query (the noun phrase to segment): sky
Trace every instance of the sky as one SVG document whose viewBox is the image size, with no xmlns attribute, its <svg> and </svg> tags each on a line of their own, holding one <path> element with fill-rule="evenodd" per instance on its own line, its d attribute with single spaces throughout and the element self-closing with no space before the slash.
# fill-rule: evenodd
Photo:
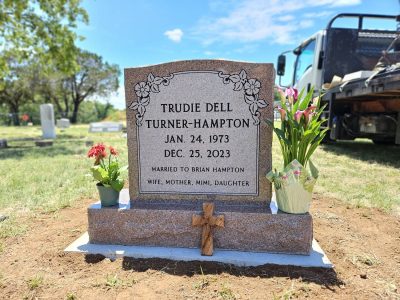
<svg viewBox="0 0 400 300">
<path fill-rule="evenodd" d="M 319 30 L 325 28 L 330 18 L 339 13 L 399 14 L 400 8 L 398 0 L 238 0 L 101 0 L 87 0 L 82 3 L 89 15 L 90 21 L 88 25 L 80 24 L 76 33 L 86 38 L 78 43 L 81 48 L 94 52 L 102 56 L 105 61 L 119 65 L 121 70 L 120 87 L 117 93 L 107 99 L 119 109 L 125 108 L 123 76 L 123 68 L 150 65 L 179 60 L 198 59 L 222 59 L 253 62 L 269 62 L 275 64 L 279 54 L 287 50 L 292 50 L 308 37 Z"/>
</svg>

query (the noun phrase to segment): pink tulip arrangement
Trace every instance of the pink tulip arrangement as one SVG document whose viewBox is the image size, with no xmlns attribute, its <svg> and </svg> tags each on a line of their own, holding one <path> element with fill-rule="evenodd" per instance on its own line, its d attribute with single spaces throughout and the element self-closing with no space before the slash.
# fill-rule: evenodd
<svg viewBox="0 0 400 300">
<path fill-rule="evenodd" d="M 321 126 L 326 120 L 320 118 L 323 111 L 324 107 L 320 107 L 320 96 L 313 98 L 313 89 L 304 95 L 304 89 L 299 94 L 296 88 L 288 88 L 284 91 L 279 88 L 280 100 L 280 107 L 278 108 L 281 118 L 281 128 L 273 127 L 274 130 L 279 139 L 280 144 L 284 160 L 284 168 L 295 159 L 305 167 L 309 161 L 311 156 L 324 138 L 328 128 L 323 129 Z M 273 126 L 272 122 L 269 123 Z"/>
</svg>

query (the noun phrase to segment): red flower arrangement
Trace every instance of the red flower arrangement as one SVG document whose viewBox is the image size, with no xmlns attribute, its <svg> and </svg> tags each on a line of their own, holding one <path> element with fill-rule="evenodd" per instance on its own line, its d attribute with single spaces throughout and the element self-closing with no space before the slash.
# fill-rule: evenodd
<svg viewBox="0 0 400 300">
<path fill-rule="evenodd" d="M 94 166 L 90 167 L 95 180 L 99 181 L 99 185 L 111 187 L 118 192 L 122 189 L 123 185 L 123 181 L 120 177 L 121 173 L 127 169 L 127 166 L 119 168 L 118 155 L 117 150 L 113 147 L 109 145 L 109 154 L 107 153 L 106 146 L 102 142 L 91 147 L 87 154 L 88 158 L 95 158 Z M 108 155 L 108 159 L 106 162 L 105 159 Z"/>
</svg>

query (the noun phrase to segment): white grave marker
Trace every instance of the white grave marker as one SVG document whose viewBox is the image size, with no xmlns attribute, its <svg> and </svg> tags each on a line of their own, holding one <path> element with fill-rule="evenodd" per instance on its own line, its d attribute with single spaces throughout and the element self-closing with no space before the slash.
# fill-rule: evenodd
<svg viewBox="0 0 400 300">
<path fill-rule="evenodd" d="M 40 111 L 41 125 L 44 139 L 55 139 L 56 137 L 55 126 L 55 122 L 53 105 L 51 104 L 43 104 L 41 105 L 40 106 Z"/>
</svg>

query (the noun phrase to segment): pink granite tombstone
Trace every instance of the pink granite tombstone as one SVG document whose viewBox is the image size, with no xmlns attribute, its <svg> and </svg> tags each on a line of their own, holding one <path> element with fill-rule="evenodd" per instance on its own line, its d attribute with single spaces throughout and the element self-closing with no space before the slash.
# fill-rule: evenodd
<svg viewBox="0 0 400 300">
<path fill-rule="evenodd" d="M 201 212 L 203 202 L 214 202 L 216 213 L 225 215 L 225 227 L 214 231 L 214 248 L 250 251 L 308 254 L 311 248 L 312 236 L 312 220 L 310 215 L 272 214 L 270 209 L 271 185 L 264 176 L 271 168 L 272 129 L 264 121 L 273 118 L 273 96 L 274 70 L 272 64 L 235 62 L 218 60 L 196 60 L 175 62 L 145 67 L 125 69 L 125 93 L 126 97 L 129 164 L 129 187 L 130 201 L 113 208 L 104 208 L 94 205 L 88 209 L 90 243 L 180 247 L 199 247 L 201 230 L 191 225 L 192 214 Z"/>
</svg>

